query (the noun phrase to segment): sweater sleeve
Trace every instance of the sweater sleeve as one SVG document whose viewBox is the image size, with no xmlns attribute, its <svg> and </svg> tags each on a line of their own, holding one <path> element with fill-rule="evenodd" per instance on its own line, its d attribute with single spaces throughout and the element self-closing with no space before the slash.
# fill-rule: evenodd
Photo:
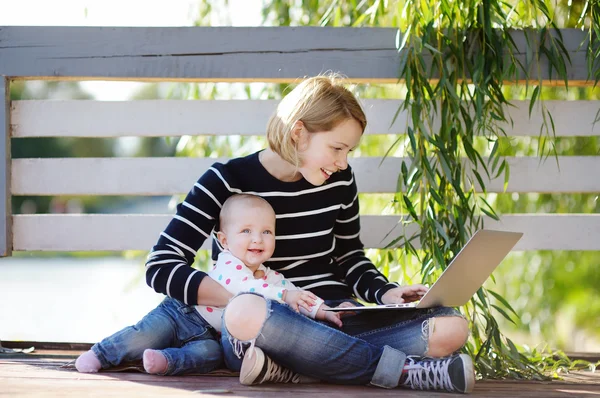
<svg viewBox="0 0 600 398">
<path fill-rule="evenodd" d="M 146 280 L 148 285 L 158 292 L 177 299 L 189 305 L 197 304 L 197 294 L 200 283 L 206 274 L 191 267 L 198 251 L 205 240 L 210 237 L 211 232 L 217 221 L 222 204 L 232 193 L 230 186 L 226 181 L 223 165 L 217 163 L 201 176 L 187 195 L 184 201 L 178 205 L 176 213 L 166 228 L 160 235 L 158 241 L 149 254 L 146 264 Z"/>
<path fill-rule="evenodd" d="M 343 203 L 334 227 L 335 244 L 334 257 L 348 286 L 352 289 L 358 299 L 381 304 L 381 298 L 386 291 L 399 286 L 395 283 L 390 283 L 386 277 L 378 271 L 374 264 L 365 256 L 364 247 L 360 239 L 360 223 L 358 189 L 352 172 L 352 181 L 348 188 L 345 204 Z"/>
</svg>

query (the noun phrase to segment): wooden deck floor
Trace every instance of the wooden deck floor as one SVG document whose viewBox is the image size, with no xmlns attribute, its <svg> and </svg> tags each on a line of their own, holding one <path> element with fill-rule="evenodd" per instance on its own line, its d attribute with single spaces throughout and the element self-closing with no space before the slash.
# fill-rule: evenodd
<svg viewBox="0 0 600 398">
<path fill-rule="evenodd" d="M 186 397 L 309 397 L 317 396 L 330 398 L 339 397 L 349 398 L 366 396 L 375 397 L 448 397 L 453 395 L 448 393 L 420 392 L 408 390 L 387 390 L 364 386 L 344 386 L 325 384 L 296 385 L 290 384 L 276 384 L 247 387 L 240 385 L 236 377 L 208 376 L 161 377 L 135 372 L 103 372 L 96 374 L 82 374 L 63 366 L 72 360 L 75 356 L 62 353 L 47 352 L 41 355 L 0 356 L 0 397 L 63 397 L 67 398 L 82 397 L 132 397 L 143 396 L 147 398 Z M 473 396 L 482 397 L 581 397 L 589 397 L 600 396 L 600 372 L 578 372 L 566 376 L 565 380 L 548 382 L 482 381 L 477 382 Z"/>
</svg>

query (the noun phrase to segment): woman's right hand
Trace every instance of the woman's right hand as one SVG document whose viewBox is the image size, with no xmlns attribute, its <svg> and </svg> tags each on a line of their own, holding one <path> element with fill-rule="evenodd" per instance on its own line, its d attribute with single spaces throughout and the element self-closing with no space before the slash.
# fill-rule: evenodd
<svg viewBox="0 0 600 398">
<path fill-rule="evenodd" d="M 419 300 L 426 293 L 428 289 L 425 285 L 421 284 L 413 284 L 415 285 L 402 286 L 391 289 L 383 295 L 381 300 L 383 304 L 395 304 L 412 302 Z"/>
</svg>

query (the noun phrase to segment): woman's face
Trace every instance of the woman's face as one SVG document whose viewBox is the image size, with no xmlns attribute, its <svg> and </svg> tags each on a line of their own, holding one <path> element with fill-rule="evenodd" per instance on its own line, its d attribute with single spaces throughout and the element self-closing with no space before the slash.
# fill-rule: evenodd
<svg viewBox="0 0 600 398">
<path fill-rule="evenodd" d="M 348 165 L 347 158 L 349 152 L 355 148 L 358 144 L 362 135 L 362 129 L 360 124 L 354 119 L 350 118 L 345 120 L 329 131 L 309 133 L 303 128 L 298 137 L 298 149 L 300 160 L 300 166 L 298 170 L 307 181 L 313 185 L 319 186 L 325 183 L 334 172 L 346 169 Z"/>
</svg>

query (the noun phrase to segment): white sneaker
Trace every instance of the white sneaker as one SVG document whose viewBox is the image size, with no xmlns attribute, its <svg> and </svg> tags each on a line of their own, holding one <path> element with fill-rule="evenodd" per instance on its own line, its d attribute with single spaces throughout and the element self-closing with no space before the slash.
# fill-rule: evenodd
<svg viewBox="0 0 600 398">
<path fill-rule="evenodd" d="M 403 384 L 407 388 L 423 390 L 444 390 L 451 392 L 469 393 L 473 390 L 475 382 L 475 377 L 473 363 L 471 357 L 465 354 L 461 354 L 443 358 L 436 358 L 418 357 L 408 356 L 404 369 L 408 371 L 407 376 Z"/>
<path fill-rule="evenodd" d="M 255 385 L 268 382 L 275 383 L 303 383 L 302 376 L 276 363 L 270 358 L 258 347 L 255 347 L 247 351 L 243 359 L 240 374 L 240 383 L 244 385 Z"/>
</svg>

